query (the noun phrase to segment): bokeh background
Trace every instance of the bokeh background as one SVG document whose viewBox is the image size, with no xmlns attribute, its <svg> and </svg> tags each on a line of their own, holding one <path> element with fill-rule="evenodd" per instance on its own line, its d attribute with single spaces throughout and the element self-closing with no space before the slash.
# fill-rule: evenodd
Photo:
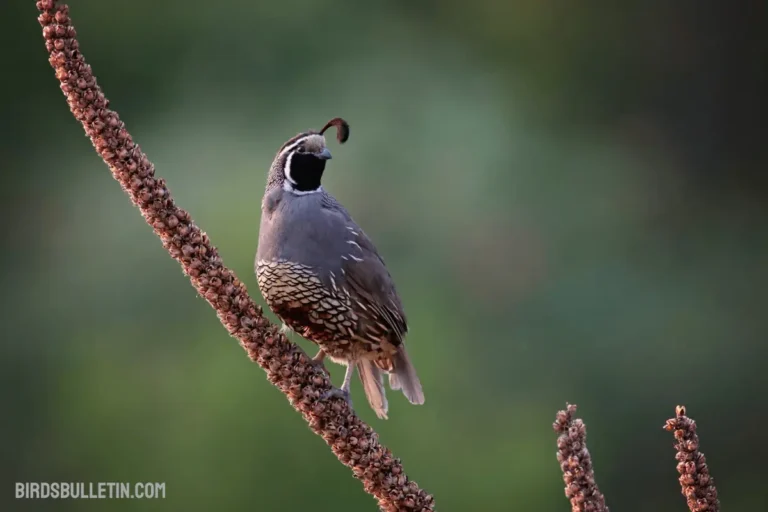
<svg viewBox="0 0 768 512">
<path fill-rule="evenodd" d="M 424 407 L 409 406 L 401 395 L 391 396 L 391 420 L 376 421 L 356 380 L 352 390 L 361 416 L 371 422 L 418 482 L 435 495 L 440 511 L 567 510 L 551 424 L 558 409 L 573 401 L 586 422 L 599 483 L 615 511 L 682 511 L 671 436 L 660 428 L 679 402 L 694 416 L 726 510 L 768 510 L 766 423 L 768 306 L 768 194 L 766 134 L 768 70 L 765 2 L 678 1 L 578 2 L 477 0 L 405 1 L 220 0 L 213 2 L 71 0 L 83 50 L 107 95 L 168 184 L 178 203 L 190 211 L 254 295 L 259 296 L 252 270 L 266 172 L 277 148 L 292 135 L 343 115 L 353 126 L 349 144 L 334 151 L 325 182 L 378 244 L 398 284 L 412 325 L 408 345 L 427 392 Z M 0 355 L 0 502 L 4 510 L 375 510 L 374 502 L 227 335 L 101 163 L 70 113 L 47 61 L 33 0 L 4 0 L 0 113 L 3 321 Z M 165 501 L 13 501 L 15 481 L 160 481 L 168 484 Z"/>
</svg>

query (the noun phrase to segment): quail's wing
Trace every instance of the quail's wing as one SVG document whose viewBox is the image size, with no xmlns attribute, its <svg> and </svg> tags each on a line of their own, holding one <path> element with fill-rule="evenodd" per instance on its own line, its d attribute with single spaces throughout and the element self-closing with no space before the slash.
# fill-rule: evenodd
<svg viewBox="0 0 768 512">
<path fill-rule="evenodd" d="M 348 237 L 347 243 L 348 249 L 347 254 L 342 254 L 342 268 L 346 285 L 352 297 L 353 304 L 358 314 L 366 323 L 365 334 L 375 340 L 384 337 L 395 346 L 400 345 L 407 330 L 407 322 L 401 301 L 394 286 L 394 282 L 384 262 L 373 243 L 357 224 L 352 219 L 344 208 L 329 196 L 330 213 L 343 216 Z"/>
</svg>

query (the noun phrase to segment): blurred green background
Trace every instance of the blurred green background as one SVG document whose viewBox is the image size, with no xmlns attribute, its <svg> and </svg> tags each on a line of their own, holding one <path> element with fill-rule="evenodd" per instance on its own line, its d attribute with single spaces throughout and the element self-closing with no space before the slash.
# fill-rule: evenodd
<svg viewBox="0 0 768 512">
<path fill-rule="evenodd" d="M 410 322 L 409 348 L 428 397 L 423 408 L 391 392 L 390 421 L 378 421 L 366 405 L 358 380 L 352 386 L 358 410 L 403 461 L 411 477 L 435 495 L 440 511 L 567 511 L 551 425 L 557 410 L 574 401 L 587 424 L 599 483 L 614 511 L 682 511 L 671 436 L 660 428 L 681 402 L 695 419 L 726 510 L 768 510 L 766 424 L 768 301 L 767 57 L 766 2 L 566 1 L 220 1 L 212 2 L 71 0 L 82 49 L 112 102 L 183 208 L 187 208 L 255 296 L 259 294 L 252 271 L 265 175 L 277 148 L 290 136 L 342 115 L 353 126 L 349 144 L 337 147 L 324 182 L 376 242 L 399 286 Z M 69 112 L 47 60 L 33 0 L 2 1 L 3 79 L 0 83 L 3 333 L 0 345 L 0 508 L 14 510 L 375 510 L 374 502 L 228 336 L 116 184 Z M 168 484 L 165 501 L 14 501 L 15 481 L 160 481 Z"/>
</svg>

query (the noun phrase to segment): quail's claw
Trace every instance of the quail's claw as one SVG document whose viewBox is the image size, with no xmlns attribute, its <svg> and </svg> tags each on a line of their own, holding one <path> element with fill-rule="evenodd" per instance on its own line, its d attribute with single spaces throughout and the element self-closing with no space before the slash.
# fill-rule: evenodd
<svg viewBox="0 0 768 512">
<path fill-rule="evenodd" d="M 350 391 L 351 387 L 351 379 L 355 369 L 355 365 L 349 362 L 347 368 L 342 386 L 339 388 L 332 387 L 332 389 L 322 395 L 322 399 L 327 399 L 333 397 L 341 398 L 346 401 L 351 409 L 353 408 L 352 404 Z M 317 358 L 321 354 L 318 354 Z"/>
<path fill-rule="evenodd" d="M 353 407 L 350 391 L 339 388 L 333 387 L 329 390 L 321 395 L 321 400 L 327 400 L 331 398 L 340 398 L 347 402 L 350 409 L 354 408 Z"/>
<path fill-rule="evenodd" d="M 321 348 L 316 355 L 310 359 L 311 364 L 317 368 L 323 371 L 327 372 L 324 362 L 326 354 Z"/>
</svg>

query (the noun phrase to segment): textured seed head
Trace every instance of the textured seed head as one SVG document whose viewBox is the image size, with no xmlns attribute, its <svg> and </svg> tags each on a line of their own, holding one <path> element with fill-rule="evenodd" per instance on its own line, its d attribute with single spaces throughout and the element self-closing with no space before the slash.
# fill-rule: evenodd
<svg viewBox="0 0 768 512">
<path fill-rule="evenodd" d="M 608 512 L 604 497 L 597 487 L 592 466 L 591 457 L 586 446 L 586 427 L 582 420 L 574 418 L 577 406 L 568 404 L 566 409 L 557 413 L 553 428 L 559 435 L 557 442 L 558 451 L 557 458 L 561 465 L 565 487 L 566 497 L 570 500 L 573 512 L 599 511 Z"/>
<path fill-rule="evenodd" d="M 664 426 L 665 430 L 674 432 L 677 465 L 677 471 L 681 475 L 679 479 L 682 493 L 686 498 L 689 509 L 693 512 L 699 512 L 703 511 L 718 512 L 720 507 L 717 492 L 707 466 L 705 456 L 699 451 L 699 439 L 696 433 L 696 425 L 694 421 L 686 416 L 686 408 L 678 405 L 675 410 L 675 417 L 668 420 Z"/>
</svg>

